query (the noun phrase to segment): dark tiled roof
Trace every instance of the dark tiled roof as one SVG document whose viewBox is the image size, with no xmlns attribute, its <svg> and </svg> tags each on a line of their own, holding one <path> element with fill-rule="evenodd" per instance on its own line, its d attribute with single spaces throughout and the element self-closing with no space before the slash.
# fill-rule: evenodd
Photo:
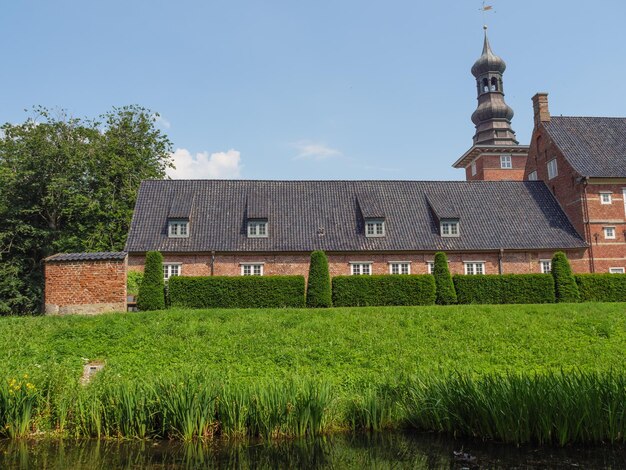
<svg viewBox="0 0 626 470">
<path fill-rule="evenodd" d="M 391 181 L 255 181 L 233 180 L 150 180 L 141 184 L 126 249 L 129 253 L 156 250 L 167 252 L 205 252 L 214 250 L 221 252 L 306 252 L 318 249 L 329 251 L 407 251 L 578 248 L 585 246 L 545 184 L 541 182 L 449 182 Z M 190 220 L 190 234 L 188 238 L 167 238 L 167 220 L 172 194 L 183 189 L 195 195 Z M 365 238 L 364 222 L 358 199 L 363 194 L 376 195 L 376 214 L 381 210 L 385 217 L 385 237 Z M 461 236 L 457 238 L 443 238 L 439 236 L 439 225 L 427 201 L 427 197 L 459 215 Z M 248 238 L 246 234 L 246 208 L 251 194 L 255 196 L 255 214 L 267 213 L 269 237 L 265 238 Z"/>
<path fill-rule="evenodd" d="M 626 118 L 584 117 L 563 117 L 553 116 L 550 121 L 544 124 L 549 135 L 571 165 L 581 176 L 596 177 L 626 177 Z"/>
<path fill-rule="evenodd" d="M 124 260 L 127 254 L 126 252 L 93 252 L 89 253 L 62 253 L 53 255 L 45 259 L 46 262 L 75 261 L 87 261 Z"/>
</svg>

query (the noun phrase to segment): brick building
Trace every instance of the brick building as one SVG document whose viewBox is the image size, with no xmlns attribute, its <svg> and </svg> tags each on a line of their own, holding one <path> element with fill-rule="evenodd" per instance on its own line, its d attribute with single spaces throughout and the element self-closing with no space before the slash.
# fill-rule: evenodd
<svg viewBox="0 0 626 470">
<path fill-rule="evenodd" d="M 328 254 L 331 275 L 403 273 L 429 273 L 436 250 L 449 253 L 451 272 L 462 274 L 539 273 L 549 269 L 548 261 L 556 250 L 565 250 L 572 259 L 582 258 L 586 246 L 551 193 L 543 182 L 316 181 L 156 180 L 142 182 L 126 247 L 130 270 L 143 270 L 145 252 L 158 249 L 164 256 L 165 278 L 175 275 L 244 275 L 307 274 L 310 251 L 323 250 Z"/>
</svg>

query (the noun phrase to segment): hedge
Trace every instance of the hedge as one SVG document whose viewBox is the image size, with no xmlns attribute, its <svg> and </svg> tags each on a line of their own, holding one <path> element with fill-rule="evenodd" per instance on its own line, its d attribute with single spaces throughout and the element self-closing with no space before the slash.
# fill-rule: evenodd
<svg viewBox="0 0 626 470">
<path fill-rule="evenodd" d="M 207 277 L 196 277 L 176 276 L 169 279 L 169 302 L 172 307 L 201 308 L 258 308 L 305 307 L 305 281 L 304 276 L 250 276 L 228 277 L 217 276 Z"/>
<path fill-rule="evenodd" d="M 452 278 L 456 289 L 458 304 L 519 304 L 542 303 L 555 303 L 555 289 L 553 277 L 549 274 L 510 274 L 506 275 L 485 275 L 467 276 L 457 275 Z"/>
<path fill-rule="evenodd" d="M 156 251 L 151 251 L 146 253 L 146 257 L 142 281 L 139 286 L 137 304 L 138 309 L 143 311 L 160 310 L 165 309 L 165 293 L 163 273 L 163 258 L 160 252 Z"/>
<path fill-rule="evenodd" d="M 580 274 L 574 276 L 579 289 L 580 295 L 582 301 L 606 302 L 626 302 L 626 274 Z"/>
<path fill-rule="evenodd" d="M 451 275 L 450 274 L 447 257 L 445 253 L 441 252 L 436 252 L 434 259 L 434 267 L 433 271 L 436 287 L 436 303 L 440 305 L 448 305 L 457 303 L 457 297 Z"/>
<path fill-rule="evenodd" d="M 580 302 L 580 295 L 576 281 L 572 272 L 570 264 L 564 252 L 556 252 L 553 257 L 551 271 L 555 281 L 556 298 L 557 302 Z"/>
<path fill-rule="evenodd" d="M 338 307 L 363 306 L 396 306 L 419 305 L 433 305 L 436 297 L 434 276 L 430 275 L 355 275 L 353 276 L 337 276 L 332 279 L 332 296 L 333 306 Z"/>
<path fill-rule="evenodd" d="M 328 260 L 324 251 L 315 251 L 311 253 L 308 280 L 306 295 L 306 306 L 310 308 L 326 308 L 332 306 L 332 294 L 331 281 L 329 271 Z"/>
</svg>

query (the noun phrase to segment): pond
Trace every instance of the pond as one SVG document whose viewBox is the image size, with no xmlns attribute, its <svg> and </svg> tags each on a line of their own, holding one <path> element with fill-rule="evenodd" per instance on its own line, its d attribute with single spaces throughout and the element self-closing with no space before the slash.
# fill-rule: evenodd
<svg viewBox="0 0 626 470">
<path fill-rule="evenodd" d="M 263 443 L 224 442 L 208 444 L 164 441 L 30 440 L 0 440 L 0 469 L 75 469 L 79 470 L 144 469 L 259 468 L 336 469 L 366 468 L 387 469 L 454 469 L 511 468 L 538 469 L 569 468 L 622 469 L 626 460 L 626 451 L 623 447 L 551 448 L 516 447 L 472 441 L 453 440 L 425 434 L 411 433 L 382 433 L 370 435 L 338 435 L 324 438 Z"/>
</svg>

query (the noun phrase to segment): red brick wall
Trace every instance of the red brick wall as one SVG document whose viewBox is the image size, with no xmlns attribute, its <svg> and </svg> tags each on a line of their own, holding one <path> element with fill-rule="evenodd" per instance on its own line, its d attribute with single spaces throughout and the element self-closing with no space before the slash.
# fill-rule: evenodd
<svg viewBox="0 0 626 470">
<path fill-rule="evenodd" d="M 579 270 L 586 261 L 589 270 L 600 273 L 607 273 L 610 267 L 626 267 L 626 209 L 624 203 L 623 190 L 626 186 L 626 179 L 589 179 L 586 185 L 582 181 L 581 176 L 571 167 L 558 147 L 552 142 L 543 125 L 539 124 L 534 132 L 525 171 L 525 179 L 531 171 L 537 171 L 538 178 L 546 183 L 557 199 L 568 217 L 578 232 L 591 246 L 579 264 Z M 549 181 L 547 171 L 547 162 L 553 158 L 557 159 L 558 175 Z M 603 229 L 607 226 L 615 227 L 616 236 L 615 240 L 605 239 Z M 612 195 L 612 203 L 603 205 L 600 201 L 600 194 L 604 191 L 610 191 Z"/>
<path fill-rule="evenodd" d="M 509 169 L 501 169 L 500 155 L 481 155 L 475 160 L 476 166 L 476 175 L 471 175 L 471 164 L 466 169 L 466 180 L 471 181 L 522 181 L 525 175 L 524 171 L 526 164 L 526 156 L 512 154 L 512 164 L 513 168 Z"/>
<path fill-rule="evenodd" d="M 241 276 L 241 263 L 264 263 L 264 275 L 301 275 L 308 276 L 310 254 L 306 253 L 289 254 L 215 254 L 214 276 Z M 372 274 L 389 274 L 389 262 L 410 262 L 412 274 L 427 274 L 427 262 L 434 260 L 434 253 L 375 253 L 358 252 L 354 253 L 328 253 L 330 276 L 350 275 L 352 262 L 372 262 Z M 503 273 L 541 273 L 539 260 L 552 258 L 554 252 L 505 252 L 503 256 Z M 181 263 L 181 274 L 187 276 L 210 276 L 210 266 L 211 254 L 178 255 L 163 253 L 165 263 Z M 464 262 L 473 261 L 484 261 L 486 274 L 499 274 L 498 252 L 488 252 L 486 253 L 452 253 L 448 255 L 450 269 L 453 274 L 464 274 Z M 580 262 L 584 253 L 575 251 L 567 253 L 577 272 L 589 272 L 585 264 Z M 143 271 L 144 255 L 129 255 L 129 270 Z"/>
<path fill-rule="evenodd" d="M 80 313 L 91 314 L 112 311 L 126 311 L 126 260 L 98 261 L 51 261 L 46 262 L 45 269 L 45 314 L 63 314 Z"/>
</svg>

